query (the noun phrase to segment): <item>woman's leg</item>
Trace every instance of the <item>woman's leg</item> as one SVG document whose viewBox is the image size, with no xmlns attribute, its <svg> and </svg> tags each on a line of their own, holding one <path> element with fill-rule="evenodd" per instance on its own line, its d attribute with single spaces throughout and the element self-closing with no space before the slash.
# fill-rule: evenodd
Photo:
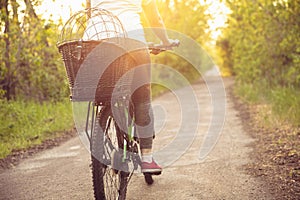
<svg viewBox="0 0 300 200">
<path fill-rule="evenodd" d="M 133 54 L 136 59 L 138 65 L 135 70 L 134 77 L 133 87 L 134 91 L 132 97 L 135 113 L 135 121 L 137 129 L 137 133 L 140 140 L 140 144 L 142 156 L 142 172 L 161 172 L 161 167 L 156 164 L 153 160 L 152 155 L 152 146 L 154 135 L 154 119 L 153 112 L 151 104 L 151 66 L 150 59 L 149 55 L 147 51 L 140 51 Z"/>
<path fill-rule="evenodd" d="M 154 134 L 154 120 L 152 108 L 151 103 L 151 71 L 150 67 L 151 64 L 150 57 L 147 50 L 140 50 L 132 53 L 131 54 L 134 58 L 136 62 L 136 65 L 134 69 L 133 87 L 132 101 L 134 106 L 135 114 L 135 122 L 137 126 L 137 132 L 140 139 L 141 147 L 143 149 L 152 149 L 152 142 Z"/>
</svg>

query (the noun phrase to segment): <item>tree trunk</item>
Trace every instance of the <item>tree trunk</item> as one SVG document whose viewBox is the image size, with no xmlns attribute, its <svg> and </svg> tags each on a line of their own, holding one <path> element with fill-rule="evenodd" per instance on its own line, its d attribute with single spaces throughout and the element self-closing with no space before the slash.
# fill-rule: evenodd
<svg viewBox="0 0 300 200">
<path fill-rule="evenodd" d="M 25 3 L 29 14 L 29 16 L 33 17 L 37 19 L 38 18 L 37 14 L 36 14 L 32 4 L 31 1 L 32 0 L 24 0 Z"/>
<path fill-rule="evenodd" d="M 8 4 L 8 0 L 1 0 L 1 11 L 3 14 L 2 19 L 4 22 L 4 33 L 5 51 L 3 61 L 4 59 L 4 66 L 6 69 L 7 70 L 1 69 L 0 68 L 1 71 L 5 71 L 4 74 L 4 76 L 0 83 L 1 87 L 1 89 L 5 91 L 5 98 L 9 100 L 11 99 L 15 92 L 16 91 L 12 88 L 11 87 L 11 72 L 10 53 L 10 37 L 9 39 L 10 27 L 9 15 Z"/>
</svg>

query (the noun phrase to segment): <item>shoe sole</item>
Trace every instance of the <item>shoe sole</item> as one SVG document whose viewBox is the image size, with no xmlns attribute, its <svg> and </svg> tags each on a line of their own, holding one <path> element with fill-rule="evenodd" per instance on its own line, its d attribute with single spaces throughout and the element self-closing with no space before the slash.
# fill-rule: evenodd
<svg viewBox="0 0 300 200">
<path fill-rule="evenodd" d="M 142 173 L 152 175 L 161 175 L 162 171 L 163 170 L 151 169 L 145 169 L 147 170 L 142 170 Z"/>
</svg>

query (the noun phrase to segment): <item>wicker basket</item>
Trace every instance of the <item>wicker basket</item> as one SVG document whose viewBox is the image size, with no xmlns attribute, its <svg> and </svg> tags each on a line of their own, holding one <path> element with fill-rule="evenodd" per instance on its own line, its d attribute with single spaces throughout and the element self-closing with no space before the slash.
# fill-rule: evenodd
<svg viewBox="0 0 300 200">
<path fill-rule="evenodd" d="M 118 95 L 113 97 L 128 95 L 130 94 L 132 81 L 133 72 L 129 72 L 132 67 L 136 66 L 134 59 L 127 52 L 113 60 L 106 69 L 99 69 L 99 67 L 103 67 L 101 63 L 105 57 L 108 57 L 109 52 L 103 51 L 96 51 L 93 55 L 89 53 L 97 49 L 97 46 L 106 41 L 74 41 L 72 42 L 67 42 L 60 45 L 58 47 L 63 59 L 68 78 L 69 84 L 71 91 L 72 101 L 94 101 L 95 103 L 100 105 L 110 103 L 113 91 L 118 93 Z M 89 68 L 89 72 L 81 71 L 79 68 L 89 63 L 85 63 L 85 62 L 89 54 L 91 55 L 89 59 L 92 60 L 94 69 Z M 95 77 L 93 73 L 96 70 L 103 70 L 100 76 Z M 80 77 L 76 77 L 80 71 Z M 95 65 L 95 61 L 99 63 Z"/>
<path fill-rule="evenodd" d="M 122 47 L 122 43 L 127 36 L 127 34 L 122 25 L 119 19 L 110 12 L 106 10 L 98 8 L 90 8 L 78 12 L 71 16 L 64 26 L 61 32 L 58 43 L 58 48 L 63 60 L 66 70 L 71 91 L 72 101 L 94 101 L 98 104 L 102 104 L 110 101 L 112 93 L 116 86 L 116 84 L 120 79 L 131 67 L 135 66 L 134 61 Z M 129 85 L 131 85 L 132 78 L 125 76 L 129 78 L 121 78 L 122 82 L 117 84 L 120 95 L 129 94 Z M 123 49 L 123 53 L 119 57 L 118 55 L 105 66 L 101 63 L 106 61 L 108 57 L 111 57 L 111 54 L 115 54 L 113 51 L 114 49 L 118 50 Z M 99 50 L 98 46 L 108 41 L 115 44 L 108 47 L 108 50 L 103 48 Z M 99 68 L 105 70 L 99 77 L 95 76 L 94 71 L 99 71 Z M 89 61 L 91 63 L 91 67 L 87 66 Z M 89 68 L 89 70 L 84 70 L 85 68 Z M 94 63 L 99 63 L 98 65 Z"/>
</svg>

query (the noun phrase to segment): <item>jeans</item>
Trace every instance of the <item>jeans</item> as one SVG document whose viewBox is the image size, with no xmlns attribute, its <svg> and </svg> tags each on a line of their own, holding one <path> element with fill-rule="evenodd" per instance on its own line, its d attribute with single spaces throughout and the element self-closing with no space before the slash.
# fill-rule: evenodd
<svg viewBox="0 0 300 200">
<path fill-rule="evenodd" d="M 139 50 L 134 52 L 130 52 L 130 55 L 134 58 L 136 65 L 134 68 L 134 74 L 132 88 L 133 92 L 131 97 L 133 104 L 135 112 L 135 121 L 137 133 L 138 138 L 140 139 L 140 143 L 141 149 L 151 149 L 154 136 L 154 118 L 151 103 L 151 63 L 150 56 L 147 50 Z"/>
</svg>

